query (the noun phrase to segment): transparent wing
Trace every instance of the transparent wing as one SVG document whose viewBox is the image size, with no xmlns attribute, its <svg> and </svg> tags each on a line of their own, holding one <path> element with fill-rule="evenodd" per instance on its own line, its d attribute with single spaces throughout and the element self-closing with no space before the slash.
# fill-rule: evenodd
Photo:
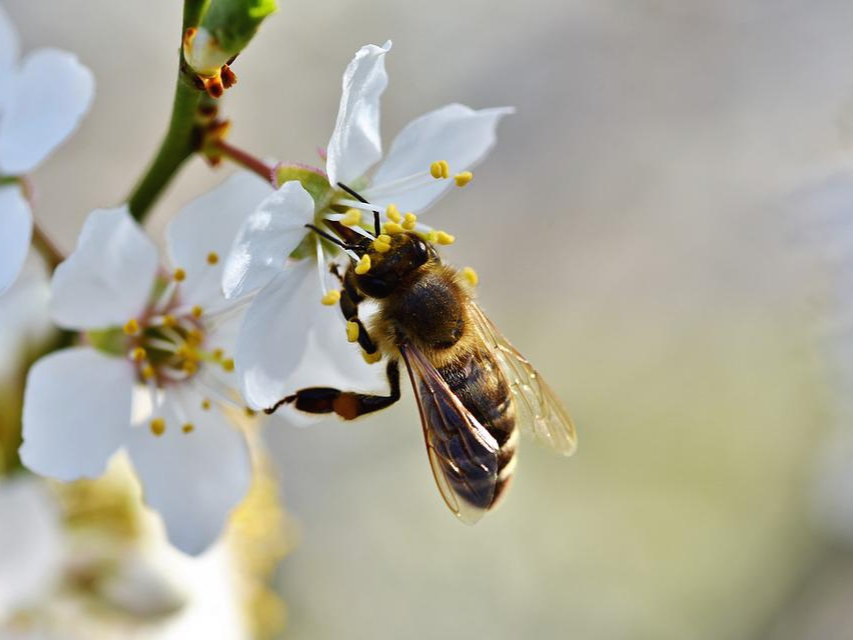
<svg viewBox="0 0 853 640">
<path fill-rule="evenodd" d="M 431 467 L 440 492 L 445 502 L 454 514 L 468 525 L 478 521 L 492 504 L 498 475 L 498 444 L 483 426 L 474 418 L 448 386 L 434 367 L 420 351 L 410 345 L 401 345 L 400 350 L 407 367 L 416 395 Z"/>
<path fill-rule="evenodd" d="M 501 333 L 475 303 L 470 303 L 471 316 L 483 340 L 492 351 L 512 390 L 517 416 L 517 424 L 524 431 L 530 433 L 549 447 L 566 456 L 573 454 L 577 445 L 575 427 L 567 411 L 548 385 L 533 367 Z"/>
</svg>

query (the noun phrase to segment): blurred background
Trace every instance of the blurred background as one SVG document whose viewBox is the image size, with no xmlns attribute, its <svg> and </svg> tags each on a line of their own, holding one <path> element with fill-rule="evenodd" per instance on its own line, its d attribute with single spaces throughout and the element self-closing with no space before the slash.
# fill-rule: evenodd
<svg viewBox="0 0 853 640">
<path fill-rule="evenodd" d="M 452 101 L 479 107 L 514 105 L 518 113 L 502 122 L 497 146 L 466 190 L 452 193 L 427 215 L 458 237 L 447 258 L 480 272 L 479 300 L 495 321 L 551 382 L 579 425 L 580 449 L 567 461 L 525 442 L 515 483 L 501 509 L 470 529 L 449 515 L 433 484 L 410 391 L 397 407 L 355 424 L 264 430 L 296 545 L 275 572 L 275 588 L 286 604 L 285 639 L 430 638 L 750 639 L 849 638 L 853 615 L 853 455 L 848 400 L 853 379 L 839 357 L 851 335 L 845 285 L 845 213 L 853 214 L 853 4 L 844 0 L 529 0 L 523 3 L 279 0 L 281 7 L 234 66 L 240 83 L 227 94 L 223 112 L 233 120 L 232 142 L 261 156 L 312 163 L 329 137 L 337 111 L 342 71 L 359 45 L 393 40 L 382 122 L 385 147 L 410 119 Z M 98 79 L 95 105 L 79 132 L 36 173 L 37 216 L 67 251 L 89 210 L 122 202 L 154 152 L 169 117 L 182 3 L 3 0 L 27 48 L 55 46 L 75 51 Z M 179 207 L 226 176 L 195 159 L 160 202 L 150 227 L 156 236 Z"/>
</svg>

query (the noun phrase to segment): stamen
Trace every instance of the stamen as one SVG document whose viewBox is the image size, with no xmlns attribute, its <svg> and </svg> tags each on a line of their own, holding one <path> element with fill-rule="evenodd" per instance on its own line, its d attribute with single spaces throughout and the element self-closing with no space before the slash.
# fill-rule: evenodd
<svg viewBox="0 0 853 640">
<path fill-rule="evenodd" d="M 235 363 L 233 359 L 229 358 L 222 362 L 222 367 L 224 371 L 229 373 L 235 371 Z"/>
<path fill-rule="evenodd" d="M 256 417 L 257 413 L 257 412 L 249 407 L 245 407 L 244 411 L 246 416 L 250 418 Z"/>
<path fill-rule="evenodd" d="M 155 371 L 151 364 L 147 364 L 141 369 L 140 374 L 144 380 L 150 380 L 155 377 Z"/>
<path fill-rule="evenodd" d="M 430 175 L 435 179 L 447 179 L 449 176 L 449 165 L 445 160 L 435 161 L 436 162 L 431 163 L 430 168 Z"/>
<path fill-rule="evenodd" d="M 417 223 L 417 216 L 411 212 L 407 212 L 405 215 L 404 220 L 402 224 L 403 229 L 407 231 L 412 231 L 416 229 Z"/>
<path fill-rule="evenodd" d="M 206 398 L 202 400 L 201 404 L 201 408 L 206 411 L 210 410 L 211 406 L 211 401 Z"/>
<path fill-rule="evenodd" d="M 186 278 L 186 273 L 183 268 L 177 267 L 173 272 L 172 276 L 174 281 L 179 282 L 183 282 Z"/>
<path fill-rule="evenodd" d="M 182 432 L 185 434 L 189 434 L 193 432 L 195 428 L 196 427 L 192 424 L 194 423 L 186 422 L 182 427 Z"/>
<path fill-rule="evenodd" d="M 336 204 L 362 210 L 381 213 L 382 209 L 378 206 L 373 204 L 367 203 L 362 203 L 355 200 L 344 199 L 340 199 L 335 201 L 335 205 Z"/>
<path fill-rule="evenodd" d="M 340 301 L 341 295 L 339 290 L 334 289 L 328 291 L 323 297 L 321 301 L 324 305 L 328 306 L 332 306 L 336 304 Z"/>
<path fill-rule="evenodd" d="M 436 235 L 437 243 L 443 245 L 449 245 L 455 243 L 455 238 L 454 236 L 443 231 L 438 231 Z"/>
<path fill-rule="evenodd" d="M 354 270 L 357 275 L 362 275 L 366 273 L 370 270 L 371 266 L 371 260 L 369 255 L 366 254 L 361 257 Z"/>
<path fill-rule="evenodd" d="M 401 233 L 404 231 L 403 227 L 399 224 L 395 222 L 388 222 L 383 225 L 383 230 L 385 234 L 390 235 L 396 235 Z"/>
<path fill-rule="evenodd" d="M 140 328 L 137 320 L 132 318 L 123 325 L 123 330 L 126 335 L 133 336 L 138 335 Z"/>
<path fill-rule="evenodd" d="M 197 319 L 201 317 L 203 313 L 203 309 L 202 307 L 198 305 L 194 305 L 191 310 L 191 314 Z"/>
<path fill-rule="evenodd" d="M 147 354 L 144 348 L 140 347 L 135 347 L 137 348 L 132 349 L 130 353 L 131 358 L 136 362 L 139 363 L 145 360 Z"/>
<path fill-rule="evenodd" d="M 171 328 L 175 328 L 179 326 L 177 318 L 173 315 L 168 314 L 163 316 L 162 321 L 164 326 Z"/>
<path fill-rule="evenodd" d="M 467 185 L 473 178 L 473 174 L 469 171 L 465 171 L 459 173 L 455 175 L 455 182 L 458 187 L 463 187 Z"/>
<path fill-rule="evenodd" d="M 378 253 L 384 253 L 388 252 L 391 248 L 391 244 L 380 239 L 385 234 L 383 234 L 372 243 L 372 248 Z"/>
<path fill-rule="evenodd" d="M 160 417 L 151 420 L 150 425 L 150 429 L 152 433 L 156 436 L 160 436 L 164 433 L 166 428 L 166 424 L 164 419 Z"/>
<path fill-rule="evenodd" d="M 321 289 L 324 295 L 326 295 L 328 290 L 326 283 L 326 272 L 325 274 L 326 265 L 324 251 L 319 235 L 315 235 L 316 260 L 318 269 L 318 275 Z"/>
<path fill-rule="evenodd" d="M 348 227 L 353 227 L 361 224 L 362 220 L 362 211 L 358 209 L 354 208 L 350 208 L 344 215 L 340 220 L 341 224 Z"/>
<path fill-rule="evenodd" d="M 478 275 L 474 269 L 470 267 L 464 267 L 462 270 L 462 275 L 471 286 L 476 286 L 479 281 Z"/>
<path fill-rule="evenodd" d="M 400 223 L 402 220 L 402 216 L 399 211 L 396 205 L 392 203 L 387 206 L 386 211 L 386 215 L 388 219 L 395 223 Z"/>
<path fill-rule="evenodd" d="M 213 251 L 211 251 L 207 256 L 206 260 L 209 265 L 215 265 L 219 262 L 219 257 L 217 253 Z"/>
<path fill-rule="evenodd" d="M 346 329 L 348 342 L 353 343 L 357 341 L 359 333 L 359 325 L 356 323 L 351 321 L 347 322 Z"/>
</svg>

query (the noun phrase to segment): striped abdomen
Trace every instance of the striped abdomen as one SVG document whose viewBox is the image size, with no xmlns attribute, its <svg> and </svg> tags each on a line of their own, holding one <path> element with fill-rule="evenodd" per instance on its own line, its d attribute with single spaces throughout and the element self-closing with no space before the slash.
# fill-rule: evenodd
<svg viewBox="0 0 853 640">
<path fill-rule="evenodd" d="M 487 509 L 497 504 L 512 479 L 515 466 L 518 439 L 515 423 L 515 415 L 511 392 L 505 377 L 492 356 L 486 349 L 472 354 L 466 354 L 463 359 L 439 368 L 438 372 L 461 402 L 496 441 L 500 447 L 497 468 L 497 480 L 492 500 L 487 504 L 480 504 L 484 501 L 462 486 L 454 487 L 461 496 L 476 507 Z"/>
</svg>

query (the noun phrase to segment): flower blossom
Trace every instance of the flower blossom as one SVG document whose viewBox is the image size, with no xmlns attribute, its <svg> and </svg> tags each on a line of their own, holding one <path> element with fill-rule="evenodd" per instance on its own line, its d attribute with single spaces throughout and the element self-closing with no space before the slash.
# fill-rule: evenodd
<svg viewBox="0 0 853 640">
<path fill-rule="evenodd" d="M 244 436 L 228 422 L 227 411 L 244 410 L 232 382 L 234 365 L 231 350 L 241 304 L 225 301 L 220 290 L 222 266 L 219 256 L 227 250 L 246 213 L 242 203 L 269 191 L 269 186 L 250 174 L 239 173 L 225 181 L 221 186 L 191 203 L 168 224 L 167 241 L 171 270 L 162 269 L 156 247 L 124 207 L 92 212 L 83 227 L 76 251 L 56 269 L 52 282 L 51 316 L 59 326 L 84 332 L 85 344 L 55 352 L 38 360 L 29 372 L 24 402 L 22 459 L 30 470 L 65 481 L 101 475 L 111 454 L 125 448 L 140 479 L 147 503 L 161 514 L 172 544 L 190 554 L 200 553 L 216 539 L 230 510 L 243 498 L 250 482 L 250 460 Z"/>
<path fill-rule="evenodd" d="M 325 154 L 325 170 L 308 168 L 302 165 L 280 166 L 277 173 L 282 186 L 259 205 L 242 226 L 226 264 L 222 288 L 229 299 L 256 292 L 239 334 L 236 355 L 237 373 L 244 399 L 254 409 L 268 408 L 296 386 L 294 378 L 311 342 L 306 338 L 312 326 L 339 324 L 341 329 L 321 339 L 317 349 L 331 351 L 339 375 L 342 351 L 329 345 L 344 334 L 341 313 L 318 306 L 317 301 L 333 306 L 341 298 L 329 270 L 338 247 L 305 228 L 308 223 L 328 232 L 325 220 L 338 222 L 369 238 L 411 230 L 438 244 L 451 244 L 453 236 L 423 224 L 417 216 L 454 186 L 463 187 L 473 178 L 469 169 L 483 159 L 495 143 L 497 124 L 512 108 L 475 109 L 453 103 L 418 117 L 401 130 L 383 159 L 379 127 L 380 98 L 388 83 L 383 59 L 391 47 L 390 41 L 383 46 L 366 45 L 358 51 L 344 73 L 342 95 L 334 129 Z M 317 270 L 321 291 L 318 295 L 312 272 Z M 309 382 L 329 384 L 329 380 L 314 379 Z"/>
<path fill-rule="evenodd" d="M 82 65 L 73 54 L 50 48 L 35 50 L 19 61 L 20 47 L 18 35 L 0 4 L 0 294 L 14 281 L 22 266 L 30 244 L 32 229 L 32 215 L 22 177 L 33 170 L 74 131 L 83 115 L 88 111 L 94 92 L 94 79 L 89 69 Z"/>
</svg>

